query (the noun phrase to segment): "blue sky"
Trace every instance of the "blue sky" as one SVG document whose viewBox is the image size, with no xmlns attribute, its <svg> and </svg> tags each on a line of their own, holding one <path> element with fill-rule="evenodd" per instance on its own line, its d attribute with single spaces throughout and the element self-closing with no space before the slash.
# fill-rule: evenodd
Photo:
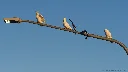
<svg viewBox="0 0 128 72">
<path fill-rule="evenodd" d="M 69 18 L 78 26 L 77 31 L 81 31 L 85 29 L 90 33 L 92 33 L 104 36 L 104 31 L 102 31 L 106 28 L 110 30 L 114 39 L 116 39 L 122 42 L 127 46 L 128 46 L 128 36 L 127 32 L 128 22 L 128 0 L 7 0 L 1 0 L 0 5 L 1 12 L 0 19 L 1 17 L 0 24 L 0 72 L 104 72 L 101 70 L 109 70 L 113 69 L 120 70 L 127 70 L 128 68 L 128 57 L 125 52 L 119 45 L 104 41 L 91 38 L 88 38 L 88 40 L 83 39 L 86 37 L 79 35 L 73 35 L 75 34 L 44 27 L 40 27 L 40 26 L 27 23 L 15 24 L 6 24 L 3 22 L 3 18 L 15 16 L 25 20 L 27 19 L 31 20 L 36 21 L 35 15 L 35 11 L 40 11 L 40 12 L 45 18 L 47 23 L 50 24 L 58 26 L 63 27 L 62 22 L 62 21 L 65 16 L 68 20 Z M 68 22 L 71 24 L 69 21 Z"/>
</svg>

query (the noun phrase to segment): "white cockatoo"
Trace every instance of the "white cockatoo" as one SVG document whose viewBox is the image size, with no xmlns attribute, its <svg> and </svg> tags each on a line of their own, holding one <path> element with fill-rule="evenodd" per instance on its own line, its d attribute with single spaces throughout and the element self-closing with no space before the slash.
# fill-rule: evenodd
<svg viewBox="0 0 128 72">
<path fill-rule="evenodd" d="M 107 29 L 104 30 L 104 31 L 107 38 L 112 38 L 112 36 L 109 30 Z"/>
<path fill-rule="evenodd" d="M 63 20 L 63 26 L 67 29 L 73 30 L 72 29 L 68 23 L 67 22 L 65 17 Z"/>
<path fill-rule="evenodd" d="M 36 13 L 36 18 L 38 23 L 45 23 L 45 19 L 44 18 L 37 10 Z"/>
</svg>

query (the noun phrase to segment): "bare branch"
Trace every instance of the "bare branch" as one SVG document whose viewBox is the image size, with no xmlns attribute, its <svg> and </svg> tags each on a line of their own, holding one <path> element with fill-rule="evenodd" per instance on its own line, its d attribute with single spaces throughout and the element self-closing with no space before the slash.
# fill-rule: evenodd
<svg viewBox="0 0 128 72">
<path fill-rule="evenodd" d="M 95 34 L 85 33 L 87 32 L 83 33 L 77 31 L 71 30 L 70 30 L 63 28 L 55 26 L 54 26 L 47 24 L 39 23 L 32 21 L 28 20 L 24 20 L 20 19 L 18 20 L 18 18 L 14 21 L 18 21 L 20 22 L 18 23 L 25 22 L 26 22 L 34 24 L 38 24 L 38 25 L 52 28 L 61 30 L 71 32 L 73 33 L 82 35 L 95 38 L 108 41 L 112 43 L 115 43 L 119 45 L 126 51 L 126 52 L 128 56 L 128 48 L 122 43 L 114 39 L 110 39 L 105 37 L 96 35 Z M 14 20 L 14 18 L 12 19 Z M 7 18 L 6 20 L 8 20 Z M 5 20 L 5 19 L 4 18 L 4 20 Z"/>
</svg>

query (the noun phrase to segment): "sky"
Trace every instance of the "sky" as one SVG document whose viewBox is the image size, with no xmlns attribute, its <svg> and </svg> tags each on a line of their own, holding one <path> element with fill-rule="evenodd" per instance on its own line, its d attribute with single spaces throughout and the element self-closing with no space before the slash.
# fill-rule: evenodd
<svg viewBox="0 0 128 72">
<path fill-rule="evenodd" d="M 112 33 L 113 38 L 118 40 L 122 42 L 127 46 L 128 46 L 128 35 L 127 31 L 128 23 L 128 0 L 1 0 L 0 5 L 0 10 L 1 8 L 0 15 L 0 72 L 106 72 L 102 70 L 121 70 L 124 72 L 123 70 L 127 70 L 125 72 L 128 72 L 128 56 L 122 47 L 114 43 L 113 44 L 109 42 L 97 39 L 92 38 L 88 38 L 87 40 L 83 39 L 86 37 L 79 35 L 75 35 L 75 34 L 46 27 L 41 27 L 41 26 L 28 23 L 12 24 L 5 24 L 3 20 L 3 18 L 19 17 L 23 20 L 32 20 L 36 22 L 35 13 L 35 11 L 39 11 L 44 17 L 46 19 L 46 23 L 51 25 L 63 27 L 63 26 L 62 22 L 64 17 L 66 17 L 69 24 L 71 24 L 71 22 L 67 19 L 71 19 L 77 27 L 77 31 L 81 31 L 85 29 L 90 33 L 92 33 L 98 35 L 105 36 L 104 31 L 105 27 L 106 28 Z"/>
</svg>

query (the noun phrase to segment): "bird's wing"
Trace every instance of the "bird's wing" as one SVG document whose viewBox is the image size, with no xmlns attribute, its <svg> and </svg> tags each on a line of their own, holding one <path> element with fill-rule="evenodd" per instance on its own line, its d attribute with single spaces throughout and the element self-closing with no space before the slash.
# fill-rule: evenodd
<svg viewBox="0 0 128 72">
<path fill-rule="evenodd" d="M 106 31 L 106 36 L 109 37 L 110 36 L 110 32 L 108 31 Z"/>
<path fill-rule="evenodd" d="M 108 31 L 109 36 L 112 37 L 111 33 L 112 32 Z"/>
<path fill-rule="evenodd" d="M 111 34 L 111 33 L 108 29 L 109 34 Z"/>
<path fill-rule="evenodd" d="M 44 17 L 40 14 L 39 13 L 39 17 L 43 20 L 41 21 L 45 21 Z"/>
<path fill-rule="evenodd" d="M 67 27 L 71 29 L 72 29 L 70 25 L 66 22 Z"/>
<path fill-rule="evenodd" d="M 44 18 L 40 13 L 39 16 L 39 17 Z"/>
<path fill-rule="evenodd" d="M 66 22 L 65 24 L 68 26 L 70 26 L 69 23 Z"/>
</svg>

